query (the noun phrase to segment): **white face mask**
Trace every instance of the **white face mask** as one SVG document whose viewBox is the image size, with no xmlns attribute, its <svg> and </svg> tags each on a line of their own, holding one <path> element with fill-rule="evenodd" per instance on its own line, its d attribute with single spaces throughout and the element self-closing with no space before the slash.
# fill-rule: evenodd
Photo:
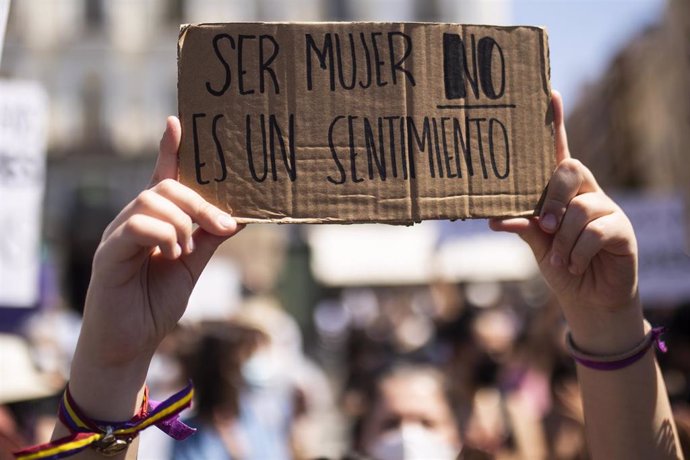
<svg viewBox="0 0 690 460">
<path fill-rule="evenodd" d="M 270 350 L 261 350 L 256 352 L 246 361 L 241 365 L 241 373 L 246 382 L 251 386 L 261 388 L 272 386 L 279 380 L 280 368 L 279 364 Z"/>
<path fill-rule="evenodd" d="M 375 441 L 369 453 L 375 460 L 455 460 L 459 453 L 459 449 L 454 447 L 429 430 L 418 425 L 404 426 L 400 429 L 385 433 Z"/>
</svg>

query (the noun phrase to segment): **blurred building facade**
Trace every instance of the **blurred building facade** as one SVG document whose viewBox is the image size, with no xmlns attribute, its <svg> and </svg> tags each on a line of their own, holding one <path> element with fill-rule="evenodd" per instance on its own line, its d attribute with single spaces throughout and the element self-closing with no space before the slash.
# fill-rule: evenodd
<svg viewBox="0 0 690 460">
<path fill-rule="evenodd" d="M 165 116 L 176 112 L 176 43 L 179 24 L 198 22 L 247 21 L 389 20 L 440 20 L 448 22 L 510 23 L 510 0 L 434 0 L 106 0 L 15 0 L 11 5 L 5 54 L 0 75 L 39 80 L 47 89 L 51 98 L 50 129 L 50 154 L 54 156 L 101 153 L 131 156 L 154 153 Z"/>
<path fill-rule="evenodd" d="M 690 157 L 690 46 L 690 3 L 686 0 L 670 0 L 663 21 L 634 38 L 620 51 L 600 80 L 586 88 L 567 122 L 571 151 L 591 168 L 602 186 L 617 189 L 637 189 L 659 192 L 669 192 L 684 187 L 689 189 Z"/>
</svg>

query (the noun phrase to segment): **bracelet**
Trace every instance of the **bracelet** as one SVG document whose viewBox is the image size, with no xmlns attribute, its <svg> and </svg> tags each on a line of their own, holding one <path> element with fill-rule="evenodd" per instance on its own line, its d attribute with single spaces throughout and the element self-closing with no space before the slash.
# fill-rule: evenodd
<svg viewBox="0 0 690 460">
<path fill-rule="evenodd" d="M 186 387 L 163 402 L 151 401 L 148 396 L 148 387 L 144 387 L 144 396 L 141 407 L 136 415 L 128 421 L 122 422 L 99 421 L 88 418 L 77 405 L 67 387 L 59 405 L 58 416 L 60 420 L 69 430 L 71 435 L 43 444 L 24 449 L 14 454 L 17 460 L 47 460 L 58 459 L 73 455 L 89 446 L 104 456 L 113 456 L 123 451 L 138 436 L 139 432 L 153 425 L 176 440 L 184 440 L 197 430 L 180 421 L 179 413 L 191 405 L 194 392 L 191 381 Z"/>
<path fill-rule="evenodd" d="M 663 327 L 651 328 L 640 343 L 630 350 L 614 355 L 609 355 L 603 356 L 590 354 L 578 349 L 573 340 L 570 331 L 567 332 L 565 341 L 567 350 L 571 357 L 579 364 L 585 367 L 597 370 L 610 371 L 621 369 L 634 363 L 643 357 L 651 347 L 655 344 L 661 352 L 666 353 L 667 349 L 666 345 L 661 339 L 661 335 L 667 330 Z M 644 325 L 648 326 L 646 320 Z"/>
</svg>

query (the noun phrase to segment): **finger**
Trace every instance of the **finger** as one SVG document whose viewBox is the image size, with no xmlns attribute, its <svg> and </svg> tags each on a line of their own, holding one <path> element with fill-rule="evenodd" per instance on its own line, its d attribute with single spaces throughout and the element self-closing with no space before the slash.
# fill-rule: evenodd
<svg viewBox="0 0 690 460">
<path fill-rule="evenodd" d="M 172 224 L 177 233 L 177 240 L 185 253 L 191 253 L 194 249 L 194 242 L 192 237 L 193 227 L 193 223 L 191 218 L 177 206 L 169 200 L 158 194 L 150 190 L 144 190 L 139 195 L 131 204 L 130 211 L 133 214 L 144 214 Z"/>
<path fill-rule="evenodd" d="M 226 235 L 218 236 L 210 233 L 202 228 L 198 228 L 193 235 L 195 243 L 195 251 L 183 257 L 183 260 L 193 278 L 194 282 L 198 279 L 206 265 L 217 249 L 223 242 L 243 229 L 245 225 L 238 225 L 235 232 L 231 235 Z"/>
<path fill-rule="evenodd" d="M 569 150 L 567 139 L 567 135 L 565 127 L 565 122 L 563 102 L 561 94 L 557 91 L 553 90 L 552 93 L 552 102 L 554 113 L 555 147 L 556 145 L 556 160 L 557 164 L 571 157 Z"/>
<path fill-rule="evenodd" d="M 574 197 L 569 203 L 558 232 L 554 235 L 552 247 L 550 263 L 555 267 L 568 266 L 570 262 L 570 255 L 579 236 L 589 223 L 596 219 L 607 215 L 613 213 L 616 209 L 615 205 L 602 193 L 587 193 Z"/>
<path fill-rule="evenodd" d="M 607 250 L 615 255 L 620 255 L 633 254 L 635 249 L 630 247 L 634 239 L 629 237 L 630 230 L 621 221 L 621 217 L 620 213 L 613 213 L 594 220 L 587 225 L 580 235 L 571 252 L 569 270 L 573 275 L 581 275 L 585 273 L 593 258 L 603 250 Z"/>
<path fill-rule="evenodd" d="M 142 192 L 120 212 L 106 229 L 103 235 L 103 240 L 108 239 L 115 230 L 132 216 L 136 214 L 145 214 L 169 222 L 174 225 L 178 232 L 178 239 L 186 253 L 193 251 L 193 241 L 191 237 L 193 229 L 192 219 L 176 205 L 168 199 L 149 189 L 142 191 Z"/>
<path fill-rule="evenodd" d="M 539 221 L 541 227 L 545 232 L 554 233 L 559 229 L 562 219 L 571 200 L 577 195 L 590 192 L 598 191 L 599 187 L 591 172 L 579 161 L 575 159 L 564 159 L 557 167 L 548 185 Z"/>
<path fill-rule="evenodd" d="M 114 260 L 122 261 L 143 253 L 147 253 L 158 247 L 165 258 L 176 259 L 183 253 L 177 239 L 177 232 L 173 224 L 142 214 L 137 214 L 132 216 L 113 231 L 113 237 L 107 241 L 102 250 Z"/>
<path fill-rule="evenodd" d="M 237 222 L 228 214 L 219 209 L 207 201 L 196 192 L 176 181 L 171 179 L 166 179 L 156 185 L 152 190 L 171 201 L 191 217 L 191 219 L 208 232 L 220 236 L 226 236 L 233 235 L 237 229 Z"/>
<path fill-rule="evenodd" d="M 489 225 L 492 230 L 513 233 L 519 236 L 529 245 L 533 252 L 538 263 L 542 261 L 548 251 L 551 241 L 550 235 L 544 233 L 541 229 L 536 219 L 518 218 L 511 218 L 509 219 L 489 219 Z"/>
<path fill-rule="evenodd" d="M 166 121 L 166 127 L 159 146 L 159 152 L 155 168 L 149 183 L 149 188 L 166 179 L 177 179 L 178 171 L 178 164 L 177 155 L 181 138 L 181 127 L 179 119 L 173 116 L 169 116 Z"/>
</svg>

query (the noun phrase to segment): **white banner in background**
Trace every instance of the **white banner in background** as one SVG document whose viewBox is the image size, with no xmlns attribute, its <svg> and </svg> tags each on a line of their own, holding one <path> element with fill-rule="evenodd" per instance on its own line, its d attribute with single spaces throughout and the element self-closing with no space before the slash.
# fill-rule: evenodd
<svg viewBox="0 0 690 460">
<path fill-rule="evenodd" d="M 0 307 L 31 307 L 37 303 L 39 296 L 41 217 L 45 175 L 47 131 L 47 96 L 42 87 L 35 83 L 0 80 L 0 231 L 3 235 L 0 239 Z"/>
<path fill-rule="evenodd" d="M 681 196 L 677 195 L 615 195 L 616 200 L 631 220 L 637 237 L 639 252 L 639 287 L 641 297 L 646 307 L 684 302 L 690 299 L 690 258 L 684 253 L 684 208 Z"/>
<path fill-rule="evenodd" d="M 426 284 L 432 280 L 432 275 L 434 248 L 438 235 L 437 227 L 434 222 L 427 221 L 410 227 L 370 224 L 344 225 L 316 225 L 308 227 L 308 241 L 312 250 L 310 264 L 315 277 L 319 282 L 329 286 L 380 286 L 414 284 Z"/>
<path fill-rule="evenodd" d="M 0 0 L 0 63 L 1 65 L 3 51 L 5 34 L 7 21 L 9 13 L 9 6 L 10 0 Z"/>
</svg>

